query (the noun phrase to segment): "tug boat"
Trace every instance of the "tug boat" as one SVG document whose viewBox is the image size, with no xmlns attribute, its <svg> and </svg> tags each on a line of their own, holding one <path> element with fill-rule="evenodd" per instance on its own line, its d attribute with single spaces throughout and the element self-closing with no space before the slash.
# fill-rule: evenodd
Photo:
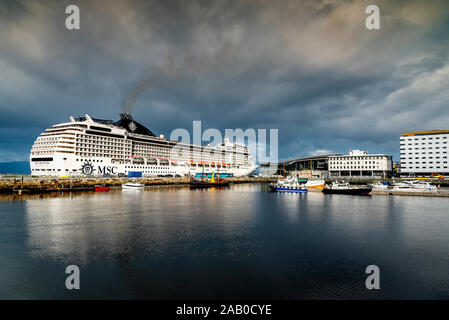
<svg viewBox="0 0 449 320">
<path fill-rule="evenodd" d="M 214 173 L 213 171 L 211 179 L 207 181 L 199 180 L 192 179 L 189 183 L 190 187 L 193 188 L 201 188 L 220 187 L 228 187 L 230 183 L 230 182 L 220 178 L 215 179 Z"/>
<path fill-rule="evenodd" d="M 331 186 L 326 186 L 322 191 L 323 193 L 328 194 L 337 194 L 358 195 L 367 195 L 372 191 L 372 187 L 365 186 L 361 187 L 350 186 L 348 182 L 343 182 L 339 183 L 333 182 Z"/>
<path fill-rule="evenodd" d="M 304 184 L 300 184 L 298 181 L 297 177 L 293 176 L 287 176 L 289 177 L 277 179 L 279 180 L 278 181 L 269 185 L 271 190 L 273 191 L 280 192 L 286 192 L 303 193 L 307 193 L 308 189 L 306 185 Z"/>
</svg>

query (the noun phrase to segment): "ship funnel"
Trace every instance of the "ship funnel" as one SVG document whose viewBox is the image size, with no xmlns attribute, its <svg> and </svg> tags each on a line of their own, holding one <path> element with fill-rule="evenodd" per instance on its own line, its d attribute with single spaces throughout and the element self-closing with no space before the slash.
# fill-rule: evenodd
<svg viewBox="0 0 449 320">
<path fill-rule="evenodd" d="M 133 118 L 132 115 L 129 113 L 120 113 L 120 118 L 122 119 L 131 120 L 132 122 Z"/>
</svg>

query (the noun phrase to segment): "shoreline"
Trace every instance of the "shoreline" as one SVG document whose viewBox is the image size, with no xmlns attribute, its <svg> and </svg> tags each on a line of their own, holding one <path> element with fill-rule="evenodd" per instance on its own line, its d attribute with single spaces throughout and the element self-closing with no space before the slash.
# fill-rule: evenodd
<svg viewBox="0 0 449 320">
<path fill-rule="evenodd" d="M 46 177 L 18 176 L 12 176 L 8 177 L 0 177 L 0 194 L 38 194 L 61 193 L 84 192 L 91 192 L 95 191 L 95 185 L 101 185 L 106 184 L 112 189 L 120 189 L 121 185 L 131 180 L 136 180 L 145 184 L 145 187 L 178 186 L 189 186 L 190 178 L 185 177 L 177 178 L 168 177 L 140 178 L 116 177 L 86 177 L 68 178 Z M 395 191 L 390 190 L 386 191 L 371 191 L 369 195 L 378 195 L 436 197 L 449 197 L 449 192 L 440 192 L 435 193 L 427 192 L 417 192 Z M 226 179 L 232 184 L 249 183 L 268 183 L 277 181 L 277 177 L 235 177 Z M 370 180 L 359 180 L 353 181 L 349 181 L 353 184 L 364 184 L 378 181 L 374 179 Z M 430 181 L 437 185 L 439 183 L 445 186 L 444 181 Z M 319 192 L 322 190 L 312 189 L 308 192 Z M 336 179 L 326 179 L 327 184 Z M 384 181 L 391 182 L 391 178 Z"/>
<path fill-rule="evenodd" d="M 0 193 L 5 194 L 21 193 L 24 194 L 34 194 L 58 192 L 73 192 L 94 191 L 95 185 L 101 185 L 106 184 L 112 187 L 119 187 L 123 184 L 131 180 L 137 180 L 146 186 L 188 186 L 190 178 L 183 177 L 181 178 L 170 178 L 166 177 L 150 178 L 106 177 L 90 178 L 66 178 L 21 176 L 19 177 L 0 177 Z M 238 178 L 227 178 L 227 180 L 234 184 L 243 183 L 267 183 L 275 181 L 275 178 L 248 177 Z"/>
</svg>

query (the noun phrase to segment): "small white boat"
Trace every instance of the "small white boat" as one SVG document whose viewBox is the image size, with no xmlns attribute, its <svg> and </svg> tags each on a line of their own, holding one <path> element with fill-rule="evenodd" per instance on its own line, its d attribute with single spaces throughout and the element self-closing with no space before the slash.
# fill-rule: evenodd
<svg viewBox="0 0 449 320">
<path fill-rule="evenodd" d="M 132 182 L 128 182 L 124 184 L 122 184 L 122 189 L 125 190 L 143 190 L 145 186 L 143 183 Z"/>
<path fill-rule="evenodd" d="M 438 186 L 432 185 L 428 182 L 420 181 L 402 181 L 404 182 L 396 183 L 393 188 L 392 191 L 414 192 L 438 192 L 439 189 Z"/>
<path fill-rule="evenodd" d="M 330 188 L 334 190 L 346 190 L 351 188 L 351 186 L 346 182 L 332 182 L 332 184 Z"/>
<path fill-rule="evenodd" d="M 381 182 L 377 182 L 368 185 L 373 188 L 371 189 L 374 191 L 388 191 L 388 184 L 387 182 L 379 183 Z"/>
<path fill-rule="evenodd" d="M 372 190 L 372 188 L 367 186 L 351 186 L 349 183 L 345 182 L 332 182 L 332 186 L 326 186 L 322 191 L 323 193 L 328 194 L 336 194 L 357 195 L 368 195 Z"/>
</svg>

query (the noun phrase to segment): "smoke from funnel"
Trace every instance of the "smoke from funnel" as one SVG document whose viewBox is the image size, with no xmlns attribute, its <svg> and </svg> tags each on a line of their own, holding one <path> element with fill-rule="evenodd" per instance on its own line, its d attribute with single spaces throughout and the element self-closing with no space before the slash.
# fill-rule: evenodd
<svg viewBox="0 0 449 320">
<path fill-rule="evenodd" d="M 149 77 L 148 76 L 140 80 L 135 84 L 127 97 L 127 99 L 123 102 L 122 106 L 125 113 L 131 114 L 134 105 L 137 99 L 140 95 L 148 90 L 155 85 L 162 83 L 165 80 L 169 80 L 174 78 L 179 73 L 175 71 L 173 60 L 169 58 L 167 62 L 163 68 L 155 68 Z"/>
<path fill-rule="evenodd" d="M 152 86 L 153 82 L 151 78 L 147 78 L 147 79 L 140 80 L 130 93 L 127 99 L 124 103 L 123 106 L 124 112 L 130 114 L 132 111 L 133 106 L 138 96 L 142 93 L 146 91 Z"/>
</svg>

